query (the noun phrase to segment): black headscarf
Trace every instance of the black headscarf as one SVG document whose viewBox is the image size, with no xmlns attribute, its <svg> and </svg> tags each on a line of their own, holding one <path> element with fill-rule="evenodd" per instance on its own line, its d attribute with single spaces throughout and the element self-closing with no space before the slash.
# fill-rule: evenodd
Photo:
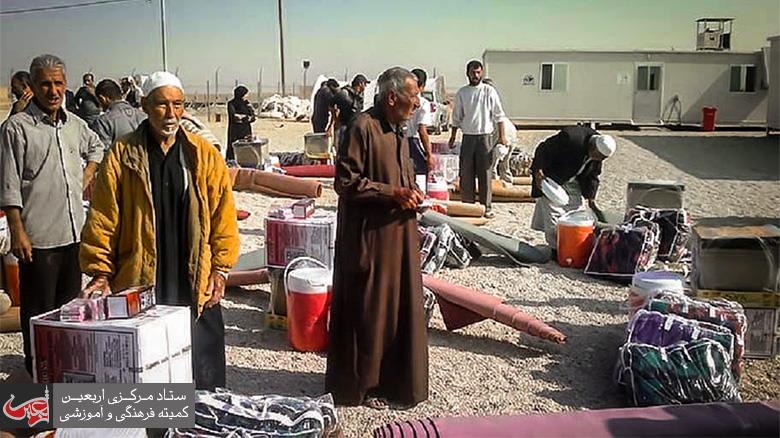
<svg viewBox="0 0 780 438">
<path fill-rule="evenodd" d="M 248 102 L 244 98 L 249 92 L 248 88 L 242 85 L 238 85 L 234 90 L 234 99 L 232 99 L 233 108 L 237 114 L 254 115 L 254 110 Z"/>
</svg>

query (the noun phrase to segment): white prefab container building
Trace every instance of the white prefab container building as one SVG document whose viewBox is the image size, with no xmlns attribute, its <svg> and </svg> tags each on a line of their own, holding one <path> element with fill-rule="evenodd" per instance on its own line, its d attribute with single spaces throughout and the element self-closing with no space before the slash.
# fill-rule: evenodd
<svg viewBox="0 0 780 438">
<path fill-rule="evenodd" d="M 768 52 L 768 78 L 769 86 L 767 116 L 767 129 L 776 130 L 780 130 L 780 35 L 768 38 L 770 45 Z"/>
<path fill-rule="evenodd" d="M 702 107 L 717 107 L 717 126 L 764 126 L 767 120 L 767 77 L 763 52 L 745 53 L 722 51 L 550 51 L 488 50 L 482 55 L 487 77 L 492 78 L 499 93 L 508 116 L 517 123 L 572 122 L 605 122 L 650 125 L 674 124 L 697 125 L 702 121 Z"/>
</svg>

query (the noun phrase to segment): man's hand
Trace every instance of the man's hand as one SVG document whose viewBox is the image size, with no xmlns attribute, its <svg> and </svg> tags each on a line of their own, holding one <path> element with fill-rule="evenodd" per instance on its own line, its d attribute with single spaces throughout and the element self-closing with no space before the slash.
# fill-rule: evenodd
<svg viewBox="0 0 780 438">
<path fill-rule="evenodd" d="M 29 104 L 33 96 L 32 91 L 28 89 L 23 94 L 18 101 L 14 103 L 13 108 L 16 113 L 23 111 Z"/>
<path fill-rule="evenodd" d="M 108 277 L 102 274 L 98 274 L 92 278 L 92 279 L 88 284 L 81 292 L 79 296 L 81 298 L 90 298 L 94 295 L 99 295 L 100 297 L 104 297 L 111 294 L 111 292 Z"/>
<path fill-rule="evenodd" d="M 456 137 L 454 130 L 453 128 L 453 131 L 448 142 L 448 145 L 450 149 L 454 148 Z"/>
<path fill-rule="evenodd" d="M 400 205 L 402 209 L 409 210 L 415 210 L 422 203 L 424 196 L 421 191 L 416 189 L 414 190 L 406 188 L 394 188 L 392 197 L 394 201 Z"/>
<path fill-rule="evenodd" d="M 542 183 L 545 177 L 544 173 L 541 169 L 537 169 L 534 174 L 534 182 L 539 189 L 541 189 Z"/>
<path fill-rule="evenodd" d="M 223 274 L 213 270 L 209 277 L 206 294 L 211 294 L 211 298 L 206 302 L 205 307 L 210 308 L 220 303 L 221 299 L 223 298 L 226 284 L 226 280 Z"/>
<path fill-rule="evenodd" d="M 427 166 L 429 174 L 431 172 L 432 172 L 435 167 L 435 160 L 432 153 L 429 153 L 427 159 Z"/>
<path fill-rule="evenodd" d="M 21 262 L 28 263 L 32 263 L 32 248 L 30 240 L 23 227 L 12 227 L 11 232 L 11 253 Z"/>
</svg>

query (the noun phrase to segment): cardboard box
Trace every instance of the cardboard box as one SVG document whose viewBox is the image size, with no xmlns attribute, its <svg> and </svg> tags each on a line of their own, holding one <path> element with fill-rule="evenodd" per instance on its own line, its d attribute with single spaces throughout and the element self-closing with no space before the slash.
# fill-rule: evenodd
<svg viewBox="0 0 780 438">
<path fill-rule="evenodd" d="M 312 217 L 305 219 L 287 219 L 265 218 L 266 239 L 265 244 L 267 265 L 271 267 L 284 268 L 293 259 L 304 256 L 313 258 L 325 264 L 328 268 L 332 270 L 335 247 L 336 225 L 336 217 L 334 213 L 324 210 L 317 210 Z"/>
<path fill-rule="evenodd" d="M 325 133 L 306 133 L 304 136 L 304 153 L 308 159 L 326 160 L 331 158 L 331 138 Z"/>
<path fill-rule="evenodd" d="M 33 373 L 35 381 L 39 383 L 192 383 L 190 313 L 189 307 L 169 306 L 158 306 L 134 318 L 117 320 L 92 321 L 83 323 L 59 322 L 59 310 L 54 310 L 35 317 L 30 320 L 34 362 Z"/>
<path fill-rule="evenodd" d="M 693 229 L 694 238 L 693 247 L 693 285 L 698 289 L 711 290 L 780 292 L 780 228 L 773 225 L 740 226 L 718 225 L 695 225 Z"/>
<path fill-rule="evenodd" d="M 261 138 L 251 140 L 245 139 L 234 141 L 233 146 L 236 160 L 240 166 L 254 168 L 261 167 L 265 161 L 269 156 L 269 139 Z"/>
<path fill-rule="evenodd" d="M 307 198 L 294 202 L 292 206 L 293 217 L 297 219 L 306 219 L 310 217 L 314 214 L 315 208 L 315 204 L 314 199 Z"/>
<path fill-rule="evenodd" d="M 155 306 L 156 302 L 156 297 L 154 285 L 126 289 L 116 294 L 105 297 L 105 314 L 107 319 L 130 318 Z"/>
<path fill-rule="evenodd" d="M 747 321 L 747 332 L 745 336 L 745 357 L 750 358 L 767 358 L 772 357 L 778 354 L 776 330 L 780 311 L 778 309 L 752 308 L 744 308 Z"/>
<path fill-rule="evenodd" d="M 685 189 L 684 184 L 675 181 L 659 180 L 648 180 L 646 181 L 632 181 L 628 183 L 626 198 L 626 211 L 638 205 L 652 208 L 669 209 L 683 208 L 683 193 Z"/>
</svg>

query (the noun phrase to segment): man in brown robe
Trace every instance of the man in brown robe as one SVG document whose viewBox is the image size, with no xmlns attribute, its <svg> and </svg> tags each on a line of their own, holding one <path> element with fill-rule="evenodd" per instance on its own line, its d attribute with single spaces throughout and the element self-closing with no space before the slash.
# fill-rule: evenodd
<svg viewBox="0 0 780 438">
<path fill-rule="evenodd" d="M 385 410 L 389 402 L 404 406 L 413 406 L 428 397 L 428 368 L 427 335 L 423 306 L 416 211 L 424 197 L 416 185 L 413 166 L 409 156 L 408 143 L 402 128 L 419 104 L 416 78 L 407 70 L 396 67 L 383 72 L 378 81 L 380 103 L 356 118 L 347 135 L 347 140 L 339 147 L 336 165 L 335 190 L 339 195 L 338 218 L 326 382 L 326 390 L 332 393 L 338 405 L 362 405 Z"/>
</svg>

